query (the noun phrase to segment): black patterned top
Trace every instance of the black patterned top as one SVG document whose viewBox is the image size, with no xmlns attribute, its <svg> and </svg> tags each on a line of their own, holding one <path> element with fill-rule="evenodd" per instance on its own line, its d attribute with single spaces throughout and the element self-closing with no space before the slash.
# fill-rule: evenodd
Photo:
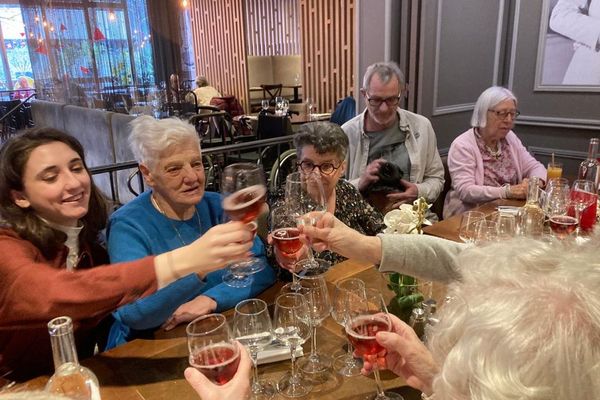
<svg viewBox="0 0 600 400">
<path fill-rule="evenodd" d="M 382 214 L 365 201 L 355 187 L 345 180 L 340 179 L 335 188 L 336 192 L 335 217 L 351 228 L 361 233 L 369 236 L 373 236 L 381 232 L 385 227 Z M 346 258 L 336 253 L 327 250 L 323 252 L 315 254 L 315 257 L 325 259 L 333 265 L 345 260 Z M 272 209 L 284 205 L 284 188 L 279 188 L 271 197 L 269 202 Z"/>
</svg>

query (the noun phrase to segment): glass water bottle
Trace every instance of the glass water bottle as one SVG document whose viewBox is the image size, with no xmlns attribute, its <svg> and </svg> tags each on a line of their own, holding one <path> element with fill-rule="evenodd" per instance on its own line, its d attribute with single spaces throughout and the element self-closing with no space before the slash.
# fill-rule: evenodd
<svg viewBox="0 0 600 400">
<path fill-rule="evenodd" d="M 67 316 L 63 316 L 52 319 L 48 324 L 48 328 L 51 342 L 55 372 L 49 380 L 46 386 L 46 391 L 52 393 L 64 395 L 74 400 L 100 400 L 100 395 L 98 379 L 91 370 L 79 364 L 75 344 L 72 319 Z"/>
<path fill-rule="evenodd" d="M 544 213 L 539 204 L 539 196 L 540 192 L 539 185 L 539 178 L 536 177 L 529 178 L 526 204 L 521 208 L 518 215 L 519 227 L 519 231 L 521 235 L 533 237 L 539 237 L 543 234 L 544 226 Z"/>
<path fill-rule="evenodd" d="M 597 188 L 600 181 L 600 164 L 597 159 L 599 140 L 598 138 L 592 138 L 590 140 L 587 158 L 582 162 L 581 162 L 578 173 L 578 180 L 589 180 L 596 183 Z"/>
</svg>

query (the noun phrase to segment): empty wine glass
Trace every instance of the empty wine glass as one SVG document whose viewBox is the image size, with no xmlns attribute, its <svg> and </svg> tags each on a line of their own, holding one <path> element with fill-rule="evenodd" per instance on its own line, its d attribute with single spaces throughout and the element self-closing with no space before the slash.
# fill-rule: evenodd
<svg viewBox="0 0 600 400">
<path fill-rule="evenodd" d="M 377 332 L 386 331 L 391 331 L 392 327 L 392 323 L 388 314 L 385 302 L 380 292 L 374 289 L 367 288 L 364 293 L 364 297 L 354 300 L 348 304 L 348 316 L 345 327 L 346 335 L 355 348 L 355 353 L 365 360 L 369 361 L 373 367 L 373 372 L 377 387 L 377 393 L 374 398 L 375 400 L 404 399 L 401 395 L 391 392 L 385 392 L 382 385 L 379 373 L 378 358 L 385 356 L 386 350 L 375 339 Z"/>
<path fill-rule="evenodd" d="M 310 337 L 309 318 L 309 311 L 307 306 L 307 302 L 304 296 L 298 293 L 288 293 L 280 295 L 276 300 L 273 323 L 273 332 L 276 339 L 289 346 L 291 357 L 291 371 L 283 376 L 278 383 L 278 391 L 282 394 L 288 397 L 300 397 L 306 395 L 312 390 L 312 386 L 296 371 L 295 364 L 297 347 L 301 345 Z"/>
<path fill-rule="evenodd" d="M 475 244 L 482 244 L 491 242 L 496 240 L 497 238 L 498 227 L 496 222 L 490 220 L 482 219 L 476 223 L 474 241 Z"/>
<path fill-rule="evenodd" d="M 313 98 L 309 97 L 307 97 L 306 100 L 306 108 L 307 114 L 310 120 L 313 120 L 313 113 L 315 109 Z"/>
<path fill-rule="evenodd" d="M 475 231 L 476 225 L 480 220 L 485 219 L 485 215 L 483 212 L 475 211 L 467 211 L 462 215 L 459 230 L 459 236 L 461 240 L 466 243 L 473 243 L 475 238 Z"/>
<path fill-rule="evenodd" d="M 275 97 L 275 114 L 278 115 L 282 115 L 283 99 L 284 98 L 280 96 L 276 96 L 278 97 Z"/>
<path fill-rule="evenodd" d="M 317 329 L 321 324 L 331 313 L 331 304 L 326 282 L 323 273 L 316 275 L 307 275 L 302 277 L 299 282 L 301 287 L 300 293 L 303 294 L 307 302 L 309 313 L 309 324 L 312 331 L 311 350 L 309 356 L 302 359 L 299 363 L 299 368 L 303 373 L 312 375 L 321 373 L 331 368 L 332 360 L 328 355 L 317 353 Z"/>
<path fill-rule="evenodd" d="M 231 220 L 243 222 L 247 224 L 253 223 L 262 210 L 266 196 L 266 188 L 264 172 L 261 167 L 251 163 L 238 163 L 227 166 L 223 171 L 221 185 L 223 200 L 222 206 L 225 213 Z M 264 269 L 265 263 L 261 262 L 256 258 L 252 257 L 245 260 L 239 260 L 229 265 L 229 270 L 223 277 L 223 283 L 233 287 L 245 287 L 251 284 L 252 279 L 251 275 Z"/>
<path fill-rule="evenodd" d="M 364 297 L 365 285 L 364 281 L 357 278 L 348 278 L 340 281 L 336 284 L 334 294 L 332 301 L 332 318 L 339 324 L 345 327 L 347 321 L 349 304 L 356 299 Z M 340 374 L 347 377 L 356 376 L 360 375 L 360 371 L 362 367 L 362 363 L 358 362 L 353 355 L 353 348 L 351 343 L 348 339 L 347 346 L 347 353 L 336 358 L 333 365 L 334 369 Z"/>
<path fill-rule="evenodd" d="M 496 222 L 497 228 L 497 236 L 499 240 L 506 240 L 510 239 L 516 235 L 516 219 L 514 215 L 500 212 L 495 212 L 491 219 Z"/>
<path fill-rule="evenodd" d="M 198 370 L 214 383 L 218 385 L 222 385 L 230 381 L 237 371 L 240 359 L 239 348 L 234 339 L 225 317 L 221 314 L 209 314 L 200 317 L 194 320 L 187 325 L 186 329 L 189 353 L 189 361 L 190 365 Z"/>
<path fill-rule="evenodd" d="M 326 200 L 320 175 L 314 171 L 310 173 L 297 172 L 289 173 L 286 179 L 285 194 L 286 204 L 291 213 L 295 216 L 297 225 L 310 225 L 314 226 L 318 220 L 326 210 Z M 308 246 L 306 259 L 298 261 L 296 265 L 296 270 L 312 269 L 328 267 L 322 263 L 315 261 L 314 255 L 310 246 Z"/>
<path fill-rule="evenodd" d="M 264 112 L 268 111 L 270 104 L 268 99 L 264 99 L 262 100 L 261 101 L 261 107 Z"/>
<path fill-rule="evenodd" d="M 269 399 L 274 396 L 276 390 L 272 382 L 259 380 L 257 366 L 257 354 L 272 342 L 272 324 L 267 305 L 263 300 L 257 299 L 249 299 L 241 302 L 236 305 L 233 323 L 233 333 L 239 342 L 247 348 L 253 363 L 252 399 L 256 400 L 263 399 Z"/>
<path fill-rule="evenodd" d="M 284 98 L 282 100 L 282 115 L 284 115 L 284 116 L 288 114 L 288 112 L 290 104 L 288 99 Z"/>
</svg>

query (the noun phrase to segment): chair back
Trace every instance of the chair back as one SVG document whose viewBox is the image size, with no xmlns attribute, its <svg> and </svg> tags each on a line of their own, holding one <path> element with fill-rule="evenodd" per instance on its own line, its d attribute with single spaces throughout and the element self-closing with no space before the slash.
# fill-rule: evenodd
<svg viewBox="0 0 600 400">
<path fill-rule="evenodd" d="M 296 162 L 297 160 L 296 149 L 289 149 L 284 152 L 276 159 L 274 164 L 270 171 L 269 178 L 269 190 L 273 192 L 284 183 L 286 178 L 288 174 L 296 170 Z"/>
<path fill-rule="evenodd" d="M 269 104 L 273 106 L 275 105 L 275 98 L 281 95 L 283 84 L 270 84 L 266 85 L 260 85 L 263 90 L 263 95 L 265 99 L 269 100 Z"/>
<path fill-rule="evenodd" d="M 278 116 L 262 113 L 258 116 L 257 135 L 258 140 L 279 137 L 287 135 L 292 135 L 293 133 L 291 122 L 289 116 Z"/>
</svg>

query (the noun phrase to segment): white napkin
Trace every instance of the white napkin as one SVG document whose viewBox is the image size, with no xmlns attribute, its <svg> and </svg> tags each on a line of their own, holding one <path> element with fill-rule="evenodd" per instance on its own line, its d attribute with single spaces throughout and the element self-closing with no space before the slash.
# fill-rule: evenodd
<svg viewBox="0 0 600 400">
<path fill-rule="evenodd" d="M 283 345 L 279 342 L 273 342 L 264 349 L 257 354 L 257 364 L 259 365 L 290 359 L 291 357 L 290 351 L 288 346 Z M 301 346 L 298 346 L 295 353 L 296 357 L 300 357 L 303 356 L 303 350 Z"/>
</svg>

